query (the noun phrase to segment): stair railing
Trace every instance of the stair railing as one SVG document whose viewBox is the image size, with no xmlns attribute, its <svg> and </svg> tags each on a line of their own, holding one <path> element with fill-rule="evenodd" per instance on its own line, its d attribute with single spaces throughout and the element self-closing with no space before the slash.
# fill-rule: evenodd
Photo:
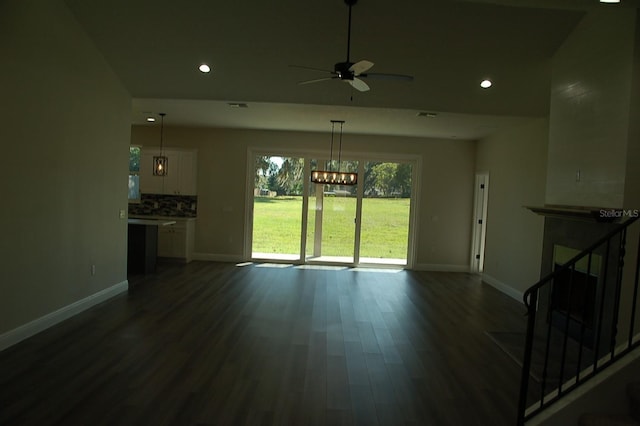
<svg viewBox="0 0 640 426">
<path fill-rule="evenodd" d="M 635 216 L 622 224 L 525 291 L 523 298 L 528 316 L 523 360 L 517 424 L 522 425 L 621 358 L 640 344 L 640 338 L 635 336 L 638 289 L 640 270 L 640 234 L 635 249 L 637 253 L 634 269 L 624 270 L 625 254 L 629 251 L 627 245 L 628 230 L 640 217 Z M 593 309 L 584 302 L 583 312 L 575 312 L 571 304 L 575 297 L 591 298 Z M 593 276 L 598 266 L 600 274 L 591 294 L 578 293 Z M 561 310 L 556 300 L 559 296 L 568 298 Z M 554 284 L 564 279 L 565 287 L 562 293 Z M 590 328 L 584 319 L 588 317 L 593 320 Z M 628 298 L 621 300 L 623 294 Z"/>
</svg>

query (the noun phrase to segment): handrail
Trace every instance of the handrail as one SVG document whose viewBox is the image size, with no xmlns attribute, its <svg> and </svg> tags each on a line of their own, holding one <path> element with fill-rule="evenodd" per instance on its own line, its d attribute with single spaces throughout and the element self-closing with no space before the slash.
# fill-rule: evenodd
<svg viewBox="0 0 640 426">
<path fill-rule="evenodd" d="M 630 322 L 621 326 L 628 326 L 629 332 L 627 345 L 617 350 L 616 339 L 619 329 L 622 288 L 628 230 L 640 217 L 636 215 L 621 224 L 544 277 L 524 292 L 523 299 L 528 315 L 522 370 L 517 425 L 523 425 L 529 420 L 636 347 L 640 346 L 640 340 L 634 341 L 634 333 L 640 272 L 640 236 L 636 248 L 638 252 L 632 281 L 633 297 L 631 303 Z M 592 270 L 592 258 L 595 254 L 602 258 L 597 282 L 592 287 L 593 303 L 590 310 L 586 303 L 577 311 L 571 306 L 574 296 L 586 297 L 585 284 L 589 283 Z M 541 370 L 535 380 L 540 387 L 532 392 L 529 384 L 531 376 L 534 349 L 539 349 L 536 367 Z M 588 257 L 586 275 L 576 269 L 576 264 Z M 547 295 L 548 303 L 544 308 L 538 306 L 541 295 Z M 560 297 L 561 290 L 556 287 L 556 283 L 564 283 L 566 294 Z M 529 398 L 536 391 L 534 405 L 527 410 Z M 590 312 L 595 322 L 588 325 L 584 315 Z M 567 302 L 566 306 L 553 305 L 559 301 Z M 539 309 L 547 315 L 537 315 Z M 542 322 L 537 327 L 537 316 Z M 582 295 L 576 295 L 575 291 L 582 291 Z M 623 335 L 621 341 L 628 338 Z"/>
<path fill-rule="evenodd" d="M 530 296 L 532 292 L 541 288 L 545 283 L 549 281 L 561 272 L 570 268 L 570 266 L 576 263 L 598 247 L 614 237 L 624 229 L 628 228 L 632 224 L 640 218 L 640 216 L 635 216 L 624 222 L 604 236 L 562 265 L 560 269 L 552 272 L 527 289 L 523 295 L 523 302 L 527 308 L 530 306 L 528 302 L 528 296 Z"/>
</svg>

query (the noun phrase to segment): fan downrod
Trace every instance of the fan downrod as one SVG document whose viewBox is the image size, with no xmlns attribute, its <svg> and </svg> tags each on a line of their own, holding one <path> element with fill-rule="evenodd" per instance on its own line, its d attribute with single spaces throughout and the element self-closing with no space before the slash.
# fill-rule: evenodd
<svg viewBox="0 0 640 426">
<path fill-rule="evenodd" d="M 356 4 L 358 0 L 344 0 L 344 3 L 348 5 L 348 6 L 352 6 Z"/>
</svg>

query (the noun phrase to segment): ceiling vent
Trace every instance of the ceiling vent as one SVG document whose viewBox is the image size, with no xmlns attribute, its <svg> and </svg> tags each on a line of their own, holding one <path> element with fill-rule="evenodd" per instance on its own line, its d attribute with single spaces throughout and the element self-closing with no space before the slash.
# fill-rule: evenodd
<svg viewBox="0 0 640 426">
<path fill-rule="evenodd" d="M 438 114 L 434 112 L 418 112 L 417 115 L 419 117 L 435 118 Z"/>
<path fill-rule="evenodd" d="M 233 108 L 248 108 L 248 104 L 244 103 L 228 103 L 229 106 Z"/>
</svg>

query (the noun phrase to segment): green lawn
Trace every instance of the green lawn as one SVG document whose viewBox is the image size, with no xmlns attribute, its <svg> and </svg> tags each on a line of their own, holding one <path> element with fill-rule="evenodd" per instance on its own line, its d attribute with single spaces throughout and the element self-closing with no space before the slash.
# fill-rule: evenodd
<svg viewBox="0 0 640 426">
<path fill-rule="evenodd" d="M 363 200 L 363 212 L 360 257 L 405 259 L 407 254 L 409 212 L 410 199 L 393 199 L 369 198 Z M 298 254 L 300 249 L 302 197 L 254 197 L 253 252 L 284 254 Z M 326 197 L 324 201 L 323 217 L 322 256 L 352 256 L 354 247 L 356 199 L 343 197 Z M 307 249 L 307 255 L 313 254 L 313 241 L 316 213 L 315 209 L 316 201 L 312 196 L 309 200 Z"/>
</svg>

